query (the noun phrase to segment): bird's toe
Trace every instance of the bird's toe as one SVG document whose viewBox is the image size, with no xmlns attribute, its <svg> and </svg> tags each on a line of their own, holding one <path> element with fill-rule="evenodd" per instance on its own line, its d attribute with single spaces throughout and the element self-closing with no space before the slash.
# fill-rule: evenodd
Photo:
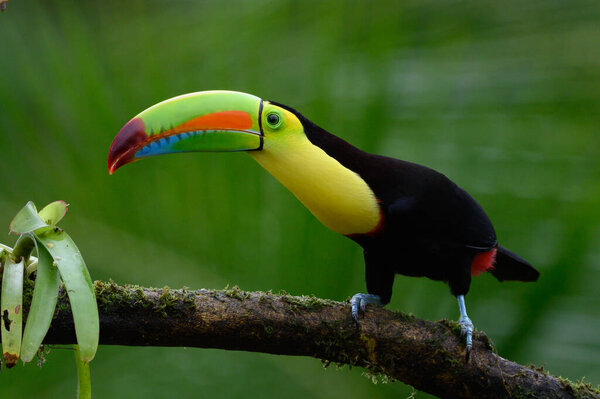
<svg viewBox="0 0 600 399">
<path fill-rule="evenodd" d="M 351 304 L 351 308 L 352 316 L 357 324 L 358 322 L 359 324 L 358 316 L 358 312 L 359 308 L 360 300 L 359 294 L 357 294 L 352 297 L 350 302 Z"/>
<path fill-rule="evenodd" d="M 474 326 L 472 322 L 469 317 L 464 316 L 460 318 L 459 323 L 461 327 L 461 334 L 465 337 L 466 341 L 467 357 L 470 352 L 472 347 L 472 336 L 474 328 Z"/>
</svg>

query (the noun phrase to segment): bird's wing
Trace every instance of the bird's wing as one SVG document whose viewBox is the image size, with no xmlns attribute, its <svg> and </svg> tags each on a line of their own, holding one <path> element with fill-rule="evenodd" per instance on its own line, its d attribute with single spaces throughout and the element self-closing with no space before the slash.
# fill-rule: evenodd
<svg viewBox="0 0 600 399">
<path fill-rule="evenodd" d="M 479 204 L 465 191 L 446 178 L 446 181 L 430 190 L 418 191 L 402 196 L 389 205 L 387 211 L 387 222 L 398 235 L 412 239 L 420 237 L 423 245 L 444 249 L 468 248 L 478 252 L 487 252 L 496 246 L 496 235 L 493 227 L 488 217 Z"/>
</svg>

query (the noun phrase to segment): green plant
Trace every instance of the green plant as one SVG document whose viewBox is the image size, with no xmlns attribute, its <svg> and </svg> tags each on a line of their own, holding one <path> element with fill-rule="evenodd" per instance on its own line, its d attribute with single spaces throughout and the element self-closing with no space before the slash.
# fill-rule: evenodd
<svg viewBox="0 0 600 399">
<path fill-rule="evenodd" d="M 91 397 L 89 370 L 89 363 L 94 357 L 98 346 L 99 330 L 98 311 L 92 281 L 82 256 L 74 242 L 66 232 L 56 225 L 67 214 L 68 205 L 63 201 L 57 201 L 48 205 L 38 212 L 33 202 L 29 202 L 19 211 L 10 224 L 10 232 L 19 236 L 13 249 L 0 243 L 0 270 L 2 274 L 2 284 L 0 310 L 2 319 L 1 326 L 2 347 L 5 366 L 12 368 L 20 358 L 23 363 L 31 361 L 39 349 L 51 323 L 62 281 L 71 305 L 78 344 L 75 348 L 79 382 L 78 397 L 83 398 Z M 23 286 L 35 273 L 34 287 L 26 325 L 22 327 L 23 301 Z M 35 249 L 37 253 L 37 258 L 30 256 Z"/>
</svg>

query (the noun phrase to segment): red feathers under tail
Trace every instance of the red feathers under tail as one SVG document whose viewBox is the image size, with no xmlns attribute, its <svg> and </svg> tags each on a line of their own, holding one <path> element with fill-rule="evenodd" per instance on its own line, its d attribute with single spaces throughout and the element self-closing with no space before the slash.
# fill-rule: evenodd
<svg viewBox="0 0 600 399">
<path fill-rule="evenodd" d="M 488 271 L 494 267 L 495 258 L 496 258 L 497 249 L 493 248 L 491 251 L 483 253 L 478 253 L 474 258 L 471 265 L 471 275 L 477 276 L 484 272 Z"/>
</svg>

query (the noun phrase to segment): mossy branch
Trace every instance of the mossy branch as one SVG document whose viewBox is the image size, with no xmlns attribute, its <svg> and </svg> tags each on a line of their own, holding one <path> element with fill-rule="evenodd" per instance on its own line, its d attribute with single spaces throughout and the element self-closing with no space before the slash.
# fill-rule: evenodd
<svg viewBox="0 0 600 399">
<path fill-rule="evenodd" d="M 473 347 L 469 362 L 465 362 L 465 348 L 456 323 L 446 321 L 430 322 L 401 313 L 369 306 L 359 328 L 351 317 L 349 304 L 316 298 L 242 291 L 237 288 L 222 290 L 157 289 L 97 282 L 95 286 L 100 315 L 100 343 L 108 345 L 157 346 L 179 346 L 251 351 L 284 355 L 309 356 L 321 359 L 326 365 L 330 362 L 365 367 L 372 373 L 378 373 L 405 382 L 420 390 L 445 398 L 503 398 L 507 397 L 568 398 L 600 398 L 600 392 L 583 383 L 574 384 L 536 368 L 522 366 L 497 355 L 485 334 L 478 332 L 474 334 Z M 62 291 L 53 322 L 45 342 L 51 344 L 74 344 L 75 340 L 72 316 L 66 295 Z"/>
</svg>

